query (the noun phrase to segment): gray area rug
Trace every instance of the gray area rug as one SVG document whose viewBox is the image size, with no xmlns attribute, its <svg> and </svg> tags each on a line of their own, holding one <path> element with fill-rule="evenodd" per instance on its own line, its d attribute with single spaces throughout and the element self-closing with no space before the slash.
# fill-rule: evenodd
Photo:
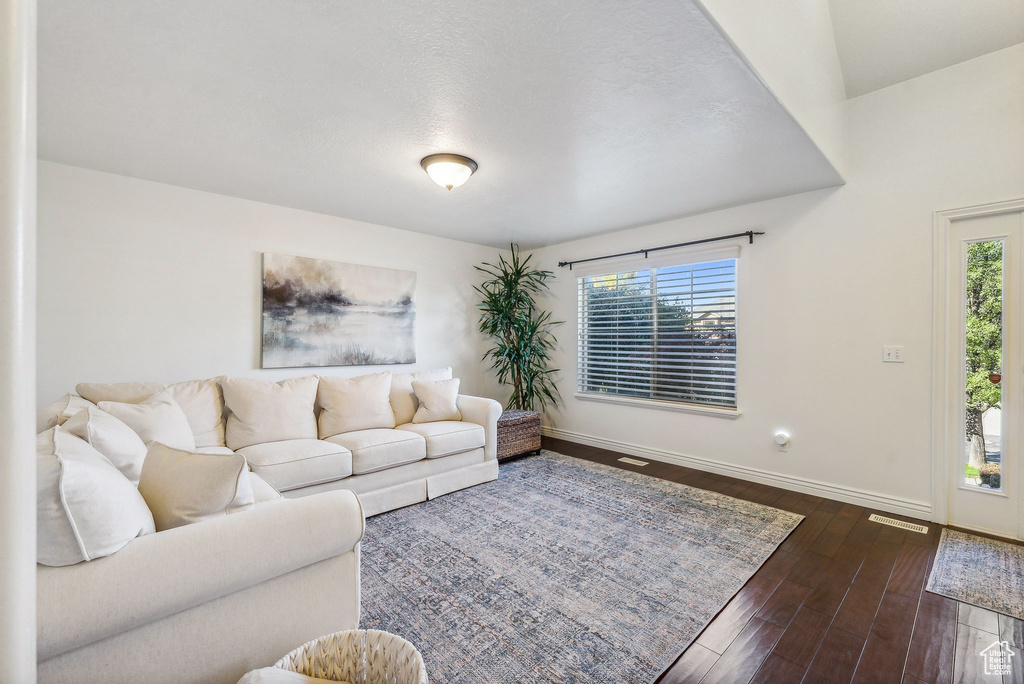
<svg viewBox="0 0 1024 684">
<path fill-rule="evenodd" d="M 369 519 L 362 548 L 362 628 L 382 629 L 410 639 L 422 652 L 432 684 L 510 682 L 650 682 L 665 670 L 799 523 L 801 515 L 545 451 L 540 455 L 501 465 L 499 480 Z"/>
<path fill-rule="evenodd" d="M 1020 619 L 1024 619 L 1024 546 L 1007 543 L 948 529 L 943 529 L 936 555 L 926 588 L 928 591 L 1008 615 Z"/>
</svg>

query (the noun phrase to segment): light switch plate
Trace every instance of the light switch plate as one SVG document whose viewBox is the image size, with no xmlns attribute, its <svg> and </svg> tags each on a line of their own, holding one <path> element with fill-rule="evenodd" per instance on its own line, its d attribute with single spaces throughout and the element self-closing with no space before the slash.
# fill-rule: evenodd
<svg viewBox="0 0 1024 684">
<path fill-rule="evenodd" d="M 890 363 L 903 363 L 905 360 L 905 351 L 903 346 L 883 346 L 883 362 Z"/>
</svg>

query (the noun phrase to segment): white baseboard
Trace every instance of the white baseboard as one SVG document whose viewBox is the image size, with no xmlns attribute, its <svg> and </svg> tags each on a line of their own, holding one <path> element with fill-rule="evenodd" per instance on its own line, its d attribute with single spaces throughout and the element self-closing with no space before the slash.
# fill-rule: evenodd
<svg viewBox="0 0 1024 684">
<path fill-rule="evenodd" d="M 541 431 L 546 436 L 619 452 L 648 459 L 687 467 L 769 485 L 798 492 L 858 505 L 871 509 L 889 512 L 926 521 L 931 521 L 931 503 L 900 498 L 887 495 L 746 466 L 731 464 L 715 460 L 661 450 L 588 435 L 552 427 L 544 426 Z"/>
<path fill-rule="evenodd" d="M 990 535 L 1002 539 L 1006 539 L 1020 541 L 1024 541 L 1024 537 L 1013 537 L 1002 531 L 983 527 L 959 524 L 954 524 L 950 526 L 963 530 L 980 533 L 986 535 Z"/>
</svg>

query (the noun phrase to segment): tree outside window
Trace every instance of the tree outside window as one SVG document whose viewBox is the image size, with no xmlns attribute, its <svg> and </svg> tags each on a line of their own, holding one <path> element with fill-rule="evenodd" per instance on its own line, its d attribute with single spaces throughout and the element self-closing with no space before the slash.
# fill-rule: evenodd
<svg viewBox="0 0 1024 684">
<path fill-rule="evenodd" d="M 987 410 L 999 407 L 1001 395 L 1000 379 L 1002 360 L 1002 283 L 1003 242 L 998 240 L 968 244 L 966 278 L 966 404 L 967 474 L 969 480 L 979 477 L 993 488 L 999 488 L 999 464 L 989 464 L 985 446 L 985 437 L 982 417 Z"/>
</svg>

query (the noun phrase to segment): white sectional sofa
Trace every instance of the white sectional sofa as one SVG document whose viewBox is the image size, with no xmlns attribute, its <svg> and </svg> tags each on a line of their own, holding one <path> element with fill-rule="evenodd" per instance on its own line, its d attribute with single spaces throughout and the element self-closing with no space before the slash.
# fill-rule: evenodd
<svg viewBox="0 0 1024 684">
<path fill-rule="evenodd" d="M 457 419 L 422 422 L 412 383 L 450 380 L 450 369 L 388 376 L 387 396 L 380 398 L 380 376 L 364 376 L 378 388 L 363 407 L 359 384 L 332 380 L 333 395 L 315 377 L 271 383 L 223 378 L 166 385 L 153 383 L 79 384 L 77 396 L 70 395 L 39 411 L 39 431 L 52 430 L 89 406 L 125 419 L 146 443 L 158 442 L 192 453 L 244 455 L 251 471 L 255 502 L 251 509 L 134 538 L 113 555 L 62 567 L 38 566 L 38 649 L 40 682 L 234 682 L 248 669 L 269 665 L 291 648 L 325 633 L 357 627 L 359 614 L 359 547 L 365 517 L 423 501 L 497 478 L 496 441 L 500 403 L 489 399 L 457 395 Z M 132 424 L 131 411 L 165 410 L 167 403 L 180 407 L 188 428 Z M 364 423 L 372 427 L 327 433 Z M 340 382 L 343 402 L 324 408 L 323 403 L 337 402 Z"/>
<path fill-rule="evenodd" d="M 333 434 L 324 433 L 319 400 L 299 409 L 308 415 L 297 415 L 292 405 L 273 416 L 281 425 L 258 428 L 262 434 L 232 429 L 231 396 L 266 381 L 222 378 L 165 385 L 157 383 L 78 384 L 78 396 L 68 396 L 49 410 L 52 415 L 71 414 L 84 406 L 117 402 L 138 403 L 160 391 L 167 392 L 183 410 L 191 427 L 196 450 L 211 453 L 242 453 L 251 470 L 289 499 L 336 489 L 348 489 L 358 494 L 367 517 L 498 478 L 496 454 L 497 422 L 503 408 L 496 400 L 463 395 L 456 398 L 461 420 L 412 423 L 418 403 L 410 383 L 418 380 L 431 381 L 452 379 L 451 368 L 403 374 L 391 374 L 388 396 L 393 427 L 376 427 Z M 313 394 L 319 397 L 316 375 L 282 382 L 313 381 Z M 42 409 L 38 432 L 50 426 L 43 422 L 48 409 Z"/>
<path fill-rule="evenodd" d="M 345 490 L 294 501 L 259 504 L 249 511 L 139 537 L 111 556 L 64 567 L 37 566 L 38 680 L 41 684 L 234 684 L 246 671 L 270 665 L 294 647 L 321 635 L 358 626 L 360 605 L 359 561 L 364 520 L 356 496 Z"/>
</svg>

